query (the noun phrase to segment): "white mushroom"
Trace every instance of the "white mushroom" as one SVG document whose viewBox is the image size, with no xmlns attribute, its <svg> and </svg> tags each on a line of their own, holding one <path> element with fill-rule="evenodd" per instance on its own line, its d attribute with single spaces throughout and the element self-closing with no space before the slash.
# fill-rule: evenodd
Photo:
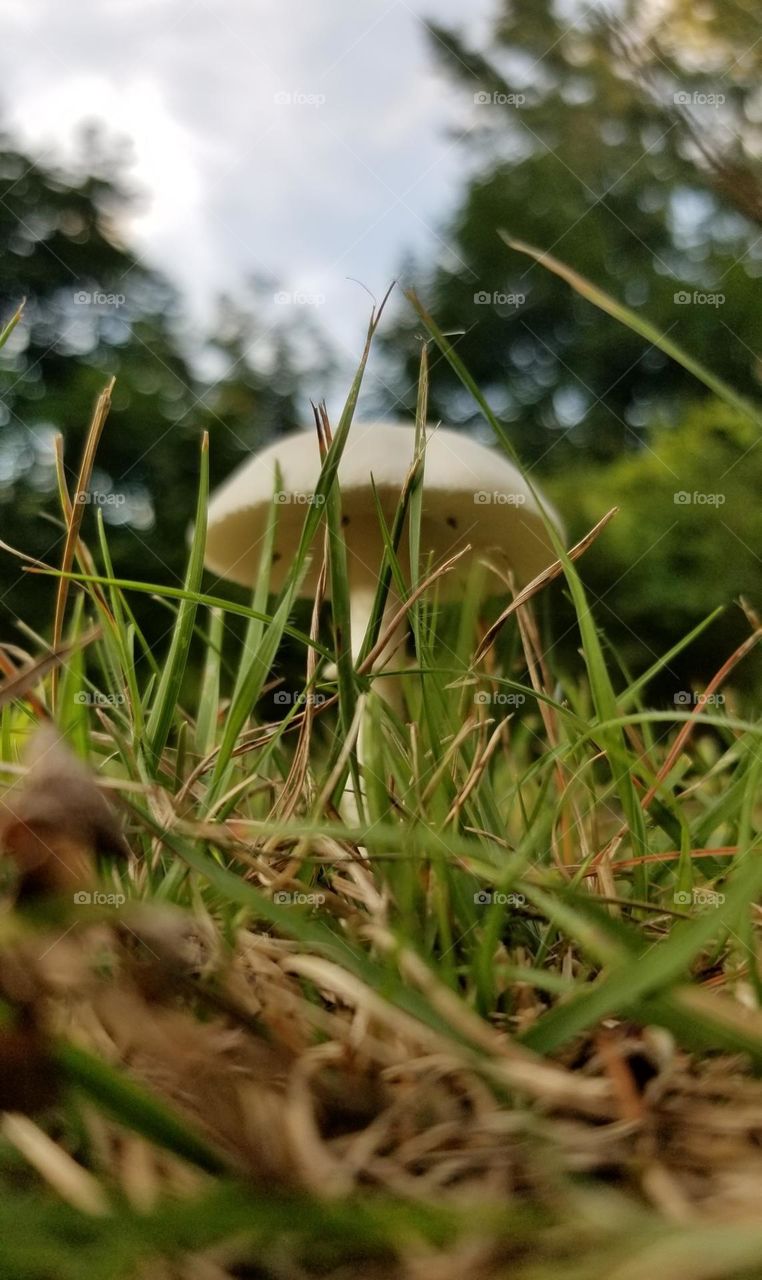
<svg viewBox="0 0 762 1280">
<path fill-rule="evenodd" d="M 519 584 L 530 580 L 556 558 L 536 500 L 521 474 L 504 456 L 462 432 L 437 427 L 427 433 L 421 527 L 421 552 L 436 564 L 468 545 L 471 552 L 438 582 L 440 599 L 458 599 L 475 558 L 485 556 L 513 574 Z M 270 582 L 274 592 L 282 587 L 298 545 L 308 504 L 313 500 L 321 465 L 317 435 L 300 431 L 271 443 L 236 470 L 214 494 L 209 505 L 206 565 L 216 574 L 249 587 L 256 579 L 269 508 L 273 498 L 277 464 L 282 481 L 275 499 L 280 505 Z M 415 430 L 412 424 L 352 424 L 338 470 L 349 574 L 352 654 L 356 659 L 370 619 L 384 547 L 371 486 L 371 476 L 388 526 L 392 524 L 403 484 L 415 455 Z M 300 589 L 308 597 L 315 590 L 320 558 L 315 555 Z M 385 697 L 400 707 L 396 685 L 389 677 L 378 683 Z M 408 551 L 405 538 L 397 556 L 404 572 L 408 567 Z M 546 511 L 557 524 L 557 517 L 543 500 Z"/>
</svg>

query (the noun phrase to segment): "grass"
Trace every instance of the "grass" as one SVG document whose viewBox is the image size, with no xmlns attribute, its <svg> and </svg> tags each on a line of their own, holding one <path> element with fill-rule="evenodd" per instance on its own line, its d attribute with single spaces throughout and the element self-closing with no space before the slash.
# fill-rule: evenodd
<svg viewBox="0 0 762 1280">
<path fill-rule="evenodd" d="M 373 316 L 359 370 L 332 436 L 322 415 L 325 457 L 318 491 L 328 502 L 307 507 L 302 542 L 279 597 L 267 591 L 275 504 L 250 608 L 202 581 L 208 442 L 201 447 L 196 525 L 182 589 L 117 576 L 99 512 L 91 546 L 81 541 L 81 494 L 61 492 L 68 542 L 59 579 L 53 650 L 34 643 L 25 661 L 4 652 L 0 720 L 4 782 L 17 780 L 23 743 L 38 717 L 51 713 L 125 815 L 130 858 L 93 865 L 90 902 L 63 893 L 13 901 L 23 874 L 9 879 L 0 921 L 0 1101 L 9 1114 L 0 1129 L 0 1271 L 11 1280 L 206 1277 L 520 1277 L 746 1277 L 762 1275 L 758 1198 L 762 1183 L 762 1025 L 759 953 L 761 723 L 727 682 L 761 633 L 751 611 L 749 643 L 722 660 L 705 696 L 665 710 L 649 703 L 649 687 L 700 628 L 635 680 L 622 672 L 599 632 L 577 567 L 587 546 L 556 552 L 579 622 L 580 670 L 562 671 L 536 617 L 548 574 L 496 618 L 482 616 L 477 578 L 456 610 L 438 604 L 438 567 L 420 561 L 422 459 L 413 468 L 389 530 L 373 615 L 357 667 L 352 666 L 338 473 L 379 314 Z M 407 598 L 414 657 L 404 674 L 407 716 L 400 720 L 368 677 L 390 583 Z M 309 557 L 327 553 L 335 616 L 294 628 L 294 600 Z M 284 634 L 303 641 L 306 671 L 279 721 L 261 714 Z M 165 650 L 151 652 L 129 604 L 135 591 L 155 593 L 173 614 Z M 502 438 L 503 431 L 447 341 L 414 298 L 425 327 Z M 364 792 L 351 819 L 343 802 L 347 782 L 363 775 Z M 423 348 L 418 429 L 427 418 L 428 358 Z M 411 564 L 400 561 L 403 516 L 408 520 Z M 364 766 L 356 758 L 359 726 L 369 728 Z M 242 645 L 228 623 L 235 614 L 247 619 Z M 89 447 L 79 478 L 84 491 L 94 449 Z M 100 402 L 89 444 L 104 426 Z"/>
</svg>

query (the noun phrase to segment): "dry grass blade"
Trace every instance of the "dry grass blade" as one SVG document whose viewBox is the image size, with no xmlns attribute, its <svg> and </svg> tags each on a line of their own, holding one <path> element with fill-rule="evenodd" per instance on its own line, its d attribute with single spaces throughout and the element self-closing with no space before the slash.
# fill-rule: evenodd
<svg viewBox="0 0 762 1280">
<path fill-rule="evenodd" d="M 7 1112 L 0 1123 L 0 1133 L 29 1163 L 61 1198 L 87 1215 L 103 1215 L 109 1212 L 108 1200 L 100 1184 L 92 1174 L 82 1167 L 61 1147 L 55 1142 L 29 1117 L 17 1113 Z"/>
<path fill-rule="evenodd" d="M 437 581 L 452 569 L 461 558 L 470 553 L 472 547 L 468 544 L 430 574 L 410 595 L 392 616 L 385 630 L 373 648 L 358 667 L 358 674 L 369 674 L 378 658 L 383 654 L 412 605 Z"/>
<path fill-rule="evenodd" d="M 552 846 L 554 861 L 566 864 L 573 862 L 573 836 L 578 840 L 584 859 L 593 851 L 589 849 L 585 825 L 573 788 L 574 778 L 559 758 L 554 764 L 554 773 L 559 799 L 569 795 L 569 806 L 562 803 L 559 807 L 560 849 L 555 829 L 552 836 Z M 525 659 L 533 688 L 539 693 L 551 694 L 553 686 L 552 678 L 545 659 L 538 627 L 531 606 L 527 603 L 517 609 L 517 620 Z M 560 742 L 557 713 L 549 703 L 540 697 L 538 705 L 549 745 L 554 749 Z"/>
<path fill-rule="evenodd" d="M 100 628 L 93 628 L 81 636 L 71 644 L 60 646 L 21 670 L 14 669 L 9 661 L 0 654 L 0 664 L 9 676 L 0 686 L 0 707 L 25 696 L 43 677 L 56 668 L 75 652 L 87 646 L 100 636 Z M 45 715 L 44 709 L 38 699 L 34 699 L 34 706 Z"/>
<path fill-rule="evenodd" d="M 59 434 L 54 438 L 55 462 L 59 499 L 65 522 L 68 528 L 73 518 L 72 504 L 66 480 L 63 436 Z M 96 565 L 86 544 L 78 537 L 75 543 L 75 555 L 84 572 L 96 576 Z M 100 584 L 92 583 L 92 590 L 101 610 L 108 619 L 112 621 L 106 597 Z M 47 568 L 41 564 L 39 567 Z"/>
<path fill-rule="evenodd" d="M 43 703 L 36 695 L 27 689 L 22 691 L 21 696 L 26 696 L 26 700 L 36 716 L 40 719 L 46 718 L 47 710 Z M 19 673 L 8 655 L 0 648 L 0 670 L 11 683 L 18 677 Z M 3 697 L 5 690 L 5 683 L 0 688 L 0 706 L 3 706 Z"/>
<path fill-rule="evenodd" d="M 44 562 L 23 552 L 0 539 L 0 550 L 6 552 L 34 569 L 38 569 L 44 572 L 51 572 L 51 567 Z"/>
<path fill-rule="evenodd" d="M 304 795 L 310 760 L 310 747 L 315 705 L 313 697 L 308 693 L 293 761 L 281 795 L 274 808 L 282 819 L 287 819 L 292 816 Z M 319 631 L 320 610 L 324 599 L 328 570 L 327 545 L 315 593 L 310 630 L 310 637 L 317 640 Z M 312 689 L 317 669 L 317 650 L 309 648 L 307 654 L 307 687 Z"/>
<path fill-rule="evenodd" d="M 4 346 L 10 336 L 22 318 L 26 303 L 26 298 L 24 298 L 11 318 L 7 323 L 0 331 L 0 349 Z"/>
<path fill-rule="evenodd" d="M 425 806 L 437 790 L 443 777 L 449 773 L 454 776 L 462 746 L 469 737 L 482 734 L 484 722 L 470 716 L 460 728 L 442 752 L 435 768 L 432 772 L 421 795 L 421 803 Z"/>
<path fill-rule="evenodd" d="M 498 634 L 505 623 L 512 615 L 552 581 L 561 576 L 564 570 L 562 561 L 556 561 L 524 587 L 491 626 L 482 640 L 474 656 L 474 664 L 481 662 L 494 643 Z M 610 521 L 617 514 L 618 508 L 614 507 L 567 553 L 570 560 L 575 561 L 585 553 Z"/>
<path fill-rule="evenodd" d="M 657 775 L 657 780 L 649 789 L 642 801 L 643 809 L 647 808 L 658 791 L 658 786 L 668 775 L 684 749 L 701 715 L 711 704 L 708 700 L 724 682 L 732 669 L 749 654 L 762 637 L 762 629 L 759 629 L 744 641 L 726 661 L 708 684 L 704 694 L 680 731 Z"/>
<path fill-rule="evenodd" d="M 679 100 L 680 95 L 673 95 L 665 108 L 663 101 L 663 86 L 657 80 L 647 57 L 627 29 L 618 25 L 617 20 L 606 20 L 613 51 L 625 64 L 640 88 L 646 92 L 655 106 L 664 113 L 673 126 L 677 123 L 684 130 L 704 162 L 702 169 L 716 189 L 747 218 L 762 225 L 762 184 L 757 171 L 740 157 L 736 159 L 728 158 L 725 153 L 726 144 L 721 135 L 706 129 L 706 120 L 699 117 L 691 106 Z M 658 70 L 662 69 L 661 57 L 657 52 Z"/>
<path fill-rule="evenodd" d="M 355 747 L 360 733 L 365 711 L 366 699 L 364 694 L 358 697 L 353 719 L 345 736 L 341 750 L 336 760 L 334 767 L 322 787 L 316 802 L 316 812 L 323 812 L 328 806 L 333 792 L 343 773 L 352 751 Z"/>
<path fill-rule="evenodd" d="M 738 647 L 723 664 L 709 683 L 703 695 L 680 730 L 657 774 L 655 782 L 650 786 L 640 802 L 643 812 L 647 811 L 658 792 L 660 786 L 668 776 L 684 750 L 702 714 L 711 707 L 711 698 L 722 685 L 734 667 L 748 655 L 762 638 L 762 628 L 759 628 Z M 594 868 L 615 851 L 627 830 L 624 823 L 607 845 L 596 854 L 592 864 Z"/>
<path fill-rule="evenodd" d="M 69 517 L 61 568 L 64 576 L 71 572 L 84 512 L 84 500 L 91 478 L 97 449 L 109 410 L 115 379 L 112 378 L 98 397 L 91 422 L 79 472 L 75 497 Z M 59 580 L 57 591 L 53 625 L 52 645 L 55 650 L 61 643 L 64 618 L 70 583 L 68 577 L 62 576 Z M 57 685 L 55 669 L 52 674 L 51 694 L 54 705 Z"/>
<path fill-rule="evenodd" d="M 460 1032 L 482 1051 L 483 1057 L 473 1049 L 422 1024 L 405 1012 L 395 1007 L 357 978 L 332 962 L 318 957 L 300 954 L 284 959 L 284 968 L 312 981 L 322 990 L 331 992 L 351 1006 L 355 1006 L 401 1039 L 430 1052 L 443 1054 L 452 1061 L 483 1074 L 500 1086 L 518 1091 L 541 1102 L 603 1117 L 610 1113 L 611 1091 L 608 1083 L 600 1079 L 584 1079 L 502 1039 L 476 1015 L 472 1014 L 460 1000 L 440 984 L 408 949 L 400 954 L 401 965 L 410 981 L 433 995 L 436 1005 Z M 389 947 L 398 946 L 381 927 L 372 926 L 373 939 Z"/>
<path fill-rule="evenodd" d="M 72 521 L 72 506 L 71 497 L 68 490 L 65 467 L 64 444 L 63 434 L 58 433 L 54 438 L 55 464 L 59 498 L 64 519 L 67 525 Z"/>
<path fill-rule="evenodd" d="M 476 755 L 467 778 L 453 802 L 445 820 L 445 826 L 457 819 L 471 794 L 477 786 L 485 771 L 508 725 L 508 717 L 496 727 L 484 748 Z"/>
</svg>

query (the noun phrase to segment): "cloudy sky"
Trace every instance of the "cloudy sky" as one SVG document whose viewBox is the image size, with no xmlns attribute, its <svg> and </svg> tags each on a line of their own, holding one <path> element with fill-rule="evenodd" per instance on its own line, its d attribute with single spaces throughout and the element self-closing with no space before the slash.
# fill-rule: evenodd
<svg viewBox="0 0 762 1280">
<path fill-rule="evenodd" d="M 135 160 L 131 174 L 147 197 L 129 232 L 141 252 L 179 282 L 196 316 L 202 314 L 217 291 L 236 290 L 253 271 L 278 278 L 284 292 L 310 307 L 348 356 L 356 357 L 370 302 L 351 276 L 382 294 L 407 249 L 443 251 L 442 226 L 462 182 L 465 151 L 457 142 L 474 112 L 467 88 L 456 88 L 439 72 L 421 23 L 425 16 L 450 25 L 463 24 L 462 0 L 188 0 L 4 0 L 1 63 L 4 115 L 16 137 L 52 156 L 67 151 L 79 123 L 96 116 L 115 134 L 131 138 Z M 469 31 L 479 36 L 494 5 L 476 0 L 468 10 Z"/>
</svg>

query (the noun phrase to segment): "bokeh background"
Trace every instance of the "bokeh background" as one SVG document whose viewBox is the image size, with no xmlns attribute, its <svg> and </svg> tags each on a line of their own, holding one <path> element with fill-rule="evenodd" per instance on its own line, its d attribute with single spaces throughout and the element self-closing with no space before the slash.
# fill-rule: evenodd
<svg viewBox="0 0 762 1280">
<path fill-rule="evenodd" d="M 762 453 L 759 442 L 762 239 L 762 23 L 752 0 L 670 0 L 603 5 L 535 0 L 462 5 L 459 0 L 265 3 L 260 0 L 5 1 L 2 18 L 0 148 L 0 323 L 26 298 L 25 316 L 0 358 L 0 538 L 27 554 L 54 563 L 61 538 L 54 465 L 54 436 L 63 434 L 68 475 L 73 479 L 95 396 L 111 373 L 118 383 L 94 482 L 118 572 L 156 582 L 179 581 L 194 501 L 199 433 L 209 430 L 214 481 L 274 434 L 310 422 L 309 401 L 324 397 L 335 414 L 361 349 L 372 295 L 398 279 L 361 402 L 363 415 L 409 417 L 414 406 L 421 336 L 402 289 L 414 286 L 488 395 L 528 468 L 550 491 L 576 538 L 615 504 L 621 512 L 582 562 L 601 627 L 624 665 L 640 671 L 719 605 L 724 613 L 670 666 L 664 692 L 707 680 L 750 627 L 736 600 L 762 611 Z M 678 364 L 575 294 L 560 279 L 505 246 L 499 228 L 550 251 L 652 322 L 752 403 L 750 414 L 732 411 Z M 44 632 L 49 625 L 53 587 L 0 553 L 0 640 L 19 639 L 18 621 Z M 432 358 L 431 417 L 485 435 L 478 414 L 443 361 Z M 135 606 L 148 630 L 166 631 L 166 612 L 144 598 Z M 553 606 L 559 637 L 567 633 L 562 590 Z M 760 676 L 752 661 L 741 677 L 754 692 Z"/>
</svg>

